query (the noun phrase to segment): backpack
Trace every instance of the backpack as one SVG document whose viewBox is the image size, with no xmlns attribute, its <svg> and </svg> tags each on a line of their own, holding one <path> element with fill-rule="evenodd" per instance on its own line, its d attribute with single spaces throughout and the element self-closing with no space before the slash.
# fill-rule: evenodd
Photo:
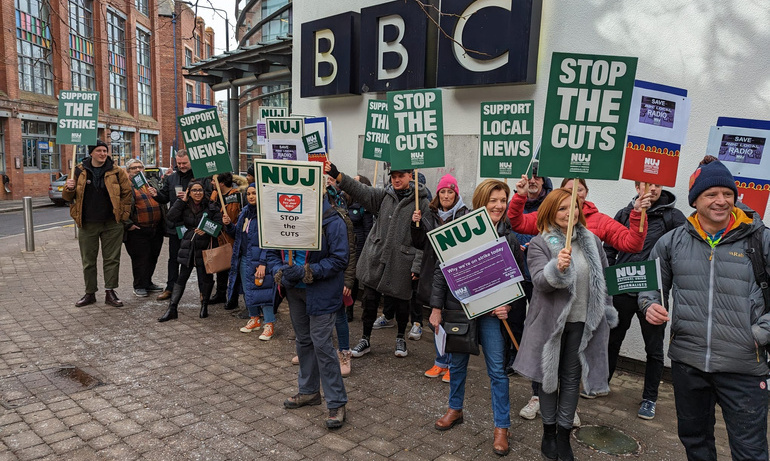
<svg viewBox="0 0 770 461">
<path fill-rule="evenodd" d="M 755 280 L 762 292 L 764 304 L 762 315 L 767 314 L 770 310 L 770 277 L 765 269 L 766 267 L 766 261 L 762 251 L 763 245 L 763 235 L 765 228 L 764 226 L 752 233 L 749 239 L 749 247 L 745 250 L 751 262 L 754 274 Z M 766 344 L 765 349 L 767 354 L 767 358 L 770 359 L 770 344 Z"/>
</svg>

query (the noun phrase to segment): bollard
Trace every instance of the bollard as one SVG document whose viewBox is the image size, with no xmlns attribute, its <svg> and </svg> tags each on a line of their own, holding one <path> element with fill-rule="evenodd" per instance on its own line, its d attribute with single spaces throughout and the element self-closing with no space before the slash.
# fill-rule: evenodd
<svg viewBox="0 0 770 461">
<path fill-rule="evenodd" d="M 26 196 L 23 199 L 24 227 L 25 235 L 26 252 L 35 252 L 34 231 L 32 211 L 32 197 Z"/>
</svg>

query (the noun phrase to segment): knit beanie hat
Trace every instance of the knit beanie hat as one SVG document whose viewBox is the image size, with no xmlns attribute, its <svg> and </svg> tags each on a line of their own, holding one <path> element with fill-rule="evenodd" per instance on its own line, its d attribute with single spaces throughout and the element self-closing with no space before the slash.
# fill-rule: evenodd
<svg viewBox="0 0 770 461">
<path fill-rule="evenodd" d="M 690 177 L 689 188 L 688 201 L 691 207 L 695 207 L 694 203 L 703 192 L 712 187 L 725 187 L 731 189 L 737 198 L 738 193 L 734 178 L 725 165 L 713 157 L 706 156 L 701 164 Z"/>
<path fill-rule="evenodd" d="M 436 190 L 437 195 L 439 191 L 444 188 L 449 188 L 453 190 L 457 194 L 459 194 L 459 189 L 457 181 L 451 174 L 445 174 L 439 181 Z"/>
<path fill-rule="evenodd" d="M 101 146 L 107 148 L 109 151 L 109 146 L 103 141 L 99 139 L 97 139 L 97 141 L 95 145 L 89 145 L 88 147 L 88 151 L 89 157 L 93 151 L 98 147 Z"/>
</svg>

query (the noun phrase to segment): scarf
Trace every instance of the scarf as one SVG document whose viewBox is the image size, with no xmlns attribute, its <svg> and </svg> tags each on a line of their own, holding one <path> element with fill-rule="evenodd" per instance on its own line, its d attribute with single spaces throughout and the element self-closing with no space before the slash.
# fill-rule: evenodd
<svg viewBox="0 0 770 461">
<path fill-rule="evenodd" d="M 440 208 L 438 210 L 438 215 L 442 221 L 442 222 L 446 223 L 450 220 L 454 219 L 456 212 L 461 208 L 465 206 L 461 196 L 457 195 L 457 200 L 454 206 L 450 210 L 445 211 Z"/>
</svg>

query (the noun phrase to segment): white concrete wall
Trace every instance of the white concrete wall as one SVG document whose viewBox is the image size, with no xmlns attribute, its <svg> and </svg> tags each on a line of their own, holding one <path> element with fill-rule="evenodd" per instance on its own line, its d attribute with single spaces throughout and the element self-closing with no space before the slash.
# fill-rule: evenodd
<svg viewBox="0 0 770 461">
<path fill-rule="evenodd" d="M 687 141 L 682 150 L 676 187 L 673 191 L 679 199 L 679 208 L 687 215 L 693 210 L 686 203 L 688 178 L 705 152 L 709 130 L 720 116 L 769 120 L 770 116 L 770 23 L 770 3 L 765 1 L 727 0 L 716 2 L 693 2 L 689 0 L 656 0 L 612 2 L 595 0 L 571 1 L 543 1 L 537 83 L 532 85 L 450 89 L 443 89 L 444 127 L 445 135 L 479 135 L 479 105 L 481 101 L 535 99 L 535 139 L 541 133 L 551 55 L 553 51 L 632 56 L 639 57 L 636 78 L 687 89 L 693 102 Z M 366 101 L 371 98 L 384 99 L 384 94 L 368 94 L 359 96 L 300 99 L 299 82 L 301 23 L 384 2 L 371 0 L 348 1 L 332 0 L 294 0 L 294 47 L 293 108 L 296 113 L 326 115 L 333 121 L 335 146 L 330 155 L 341 171 L 354 172 L 358 166 L 358 139 L 365 129 Z M 616 182 L 589 180 L 590 199 L 605 213 L 611 215 L 627 204 L 634 194 L 633 183 L 624 179 Z M 637 326 L 633 326 L 622 355 L 644 359 L 643 346 Z M 461 168 L 454 171 L 462 183 L 473 184 L 478 171 Z M 468 152 L 447 152 L 447 168 L 459 164 Z"/>
</svg>

